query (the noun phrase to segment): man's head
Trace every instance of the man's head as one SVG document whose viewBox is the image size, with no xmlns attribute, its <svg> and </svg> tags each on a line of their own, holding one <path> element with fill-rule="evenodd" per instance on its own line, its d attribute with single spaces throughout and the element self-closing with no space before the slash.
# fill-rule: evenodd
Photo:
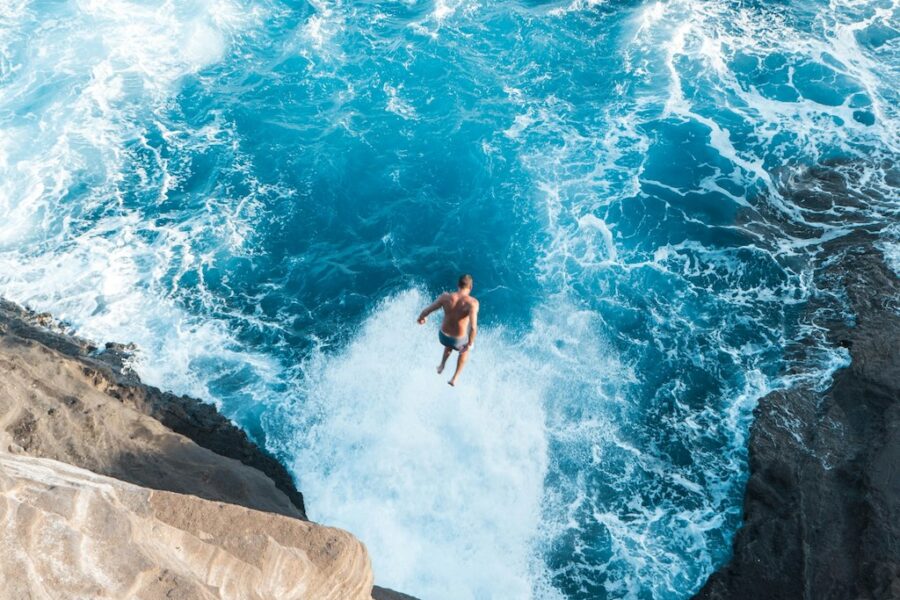
<svg viewBox="0 0 900 600">
<path fill-rule="evenodd" d="M 458 288 L 461 290 L 466 290 L 471 291 L 473 284 L 473 279 L 471 275 L 467 274 L 464 274 L 459 277 L 458 284 Z"/>
</svg>

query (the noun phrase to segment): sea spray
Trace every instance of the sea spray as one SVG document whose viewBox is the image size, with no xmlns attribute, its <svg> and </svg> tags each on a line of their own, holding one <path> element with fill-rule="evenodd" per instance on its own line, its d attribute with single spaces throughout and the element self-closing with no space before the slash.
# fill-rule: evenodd
<svg viewBox="0 0 900 600">
<path fill-rule="evenodd" d="M 301 488 L 317 500 L 310 517 L 354 531 L 371 550 L 376 573 L 406 590 L 430 598 L 484 598 L 502 590 L 511 597 L 526 597 L 532 592 L 532 544 L 540 526 L 540 512 L 547 461 L 547 446 L 542 399 L 548 379 L 547 371 L 510 332 L 482 326 L 471 359 L 456 388 L 445 383 L 455 367 L 455 353 L 442 376 L 435 372 L 443 348 L 437 344 L 437 319 L 420 327 L 414 316 L 433 299 L 412 289 L 378 302 L 345 348 L 335 353 L 316 353 L 302 365 L 301 401 L 280 407 L 284 421 L 292 424 L 278 445 L 283 454 L 294 457 L 292 464 Z M 422 557 L 440 557 L 443 567 L 434 571 Z"/>
</svg>

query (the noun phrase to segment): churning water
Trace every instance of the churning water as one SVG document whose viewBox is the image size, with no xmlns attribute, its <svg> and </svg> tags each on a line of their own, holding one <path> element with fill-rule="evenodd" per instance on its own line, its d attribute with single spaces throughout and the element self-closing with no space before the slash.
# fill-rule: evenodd
<svg viewBox="0 0 900 600">
<path fill-rule="evenodd" d="M 746 479 L 746 439 L 753 406 L 762 393 L 800 379 L 823 381 L 847 356 L 829 347 L 804 306 L 819 293 L 810 260 L 821 243 L 863 229 L 881 232 L 884 254 L 900 270 L 897 161 L 900 142 L 900 0 L 703 1 L 259 0 L 3 0 L 0 11 L 0 294 L 68 320 L 89 338 L 137 342 L 136 370 L 150 383 L 212 401 L 291 468 L 315 520 L 347 528 L 368 544 L 378 583 L 430 599 L 687 598 L 728 555 Z M 439 358 L 435 323 L 416 326 L 417 312 L 462 271 L 472 272 L 482 307 L 482 335 L 459 388 L 451 389 L 432 371 Z M 808 349 L 800 360 L 785 350 L 798 343 Z"/>
</svg>

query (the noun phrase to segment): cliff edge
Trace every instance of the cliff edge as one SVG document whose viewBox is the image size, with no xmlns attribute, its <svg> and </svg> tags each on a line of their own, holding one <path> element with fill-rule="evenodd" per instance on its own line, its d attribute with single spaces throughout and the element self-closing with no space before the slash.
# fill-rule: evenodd
<svg viewBox="0 0 900 600">
<path fill-rule="evenodd" d="M 115 344 L 99 347 L 74 335 L 46 314 L 37 314 L 0 299 L 0 517 L 5 529 L 0 550 L 0 599 L 128 598 L 362 600 L 403 596 L 374 586 L 371 565 L 365 546 L 349 533 L 307 521 L 303 499 L 285 468 L 210 405 L 144 385 L 126 365 L 129 348 Z"/>
<path fill-rule="evenodd" d="M 141 383 L 136 375 L 124 366 L 127 348 L 111 343 L 102 348 L 67 332 L 46 314 L 36 314 L 0 299 L 0 448 L 61 461 L 145 487 L 183 493 L 305 519 L 303 499 L 283 465 L 249 441 L 245 433 L 207 404 L 185 396 L 177 396 Z"/>
</svg>

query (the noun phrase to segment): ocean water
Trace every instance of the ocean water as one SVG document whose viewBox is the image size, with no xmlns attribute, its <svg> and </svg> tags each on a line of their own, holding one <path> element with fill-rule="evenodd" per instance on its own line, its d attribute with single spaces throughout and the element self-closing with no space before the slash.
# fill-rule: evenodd
<svg viewBox="0 0 900 600">
<path fill-rule="evenodd" d="M 828 345 L 809 300 L 840 296 L 815 279 L 815 256 L 824 241 L 871 231 L 890 264 L 899 270 L 900 0 L 705 1 L 343 0 L 4 0 L 0 6 L 0 294 L 66 320 L 89 338 L 137 343 L 134 367 L 147 382 L 211 401 L 287 465 L 305 495 L 312 519 L 353 531 L 370 549 L 377 583 L 428 599 L 514 599 L 687 598 L 727 559 L 740 518 L 751 410 L 762 394 L 802 380 L 821 386 L 848 355 Z M 472 272 L 482 308 L 480 341 L 456 390 L 437 375 L 436 320 L 416 326 L 417 312 L 462 272 Z"/>
</svg>

